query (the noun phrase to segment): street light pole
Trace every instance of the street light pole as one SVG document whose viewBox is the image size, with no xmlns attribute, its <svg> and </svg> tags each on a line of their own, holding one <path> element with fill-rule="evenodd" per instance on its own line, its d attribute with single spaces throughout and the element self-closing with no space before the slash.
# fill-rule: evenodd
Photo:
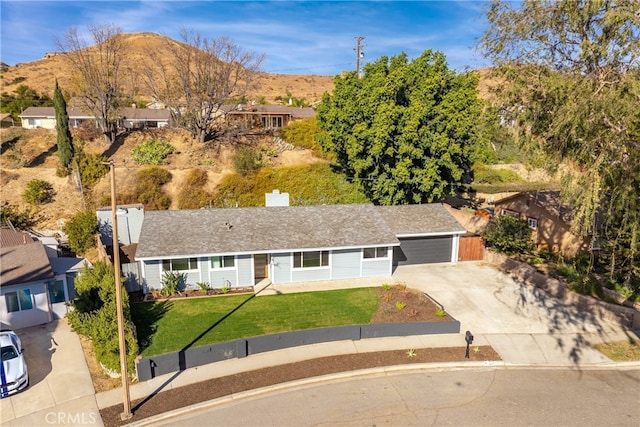
<svg viewBox="0 0 640 427">
<path fill-rule="evenodd" d="M 113 161 L 110 161 L 111 195 L 112 223 L 112 238 L 113 258 L 115 279 L 116 295 L 117 317 L 121 374 L 122 380 L 124 409 L 121 415 L 121 420 L 126 420 L 132 418 L 129 390 L 126 346 L 124 328 L 124 322 L 122 296 L 121 273 L 119 250 L 117 219 L 115 172 L 115 166 Z"/>
</svg>

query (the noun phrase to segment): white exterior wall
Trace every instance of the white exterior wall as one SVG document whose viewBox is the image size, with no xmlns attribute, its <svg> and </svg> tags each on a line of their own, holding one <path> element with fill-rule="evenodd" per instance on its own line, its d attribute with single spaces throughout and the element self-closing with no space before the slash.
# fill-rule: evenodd
<svg viewBox="0 0 640 427">
<path fill-rule="evenodd" d="M 33 282 L 33 283 L 0 287 L 0 323 L 2 328 L 13 329 L 18 329 L 50 322 L 52 318 L 49 308 L 47 290 L 45 282 Z M 31 294 L 32 309 L 24 310 L 9 313 L 8 310 L 5 295 L 23 289 L 29 289 Z"/>
</svg>

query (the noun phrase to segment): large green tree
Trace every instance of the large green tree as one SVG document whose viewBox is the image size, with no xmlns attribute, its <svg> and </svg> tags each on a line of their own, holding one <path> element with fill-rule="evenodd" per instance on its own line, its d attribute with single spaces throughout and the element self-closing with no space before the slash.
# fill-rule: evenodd
<svg viewBox="0 0 640 427">
<path fill-rule="evenodd" d="M 627 283 L 637 281 L 639 276 L 638 253 L 640 246 L 640 181 L 638 124 L 640 119 L 640 11 L 637 0 L 527 0 L 517 3 L 494 0 L 487 9 L 488 26 L 480 45 L 486 56 L 494 61 L 497 73 L 503 84 L 497 94 L 503 108 L 511 112 L 520 143 L 526 148 L 544 153 L 552 166 L 565 164 L 562 192 L 574 205 L 574 230 L 584 235 L 594 234 L 599 211 L 603 213 L 605 238 L 609 243 L 604 245 L 605 255 L 611 262 L 611 274 L 622 274 Z"/>
<path fill-rule="evenodd" d="M 62 166 L 68 168 L 73 158 L 74 152 L 71 133 L 69 129 L 69 118 L 67 110 L 67 105 L 63 95 L 58 85 L 58 82 L 56 78 L 54 89 L 54 103 L 56 119 L 57 143 L 57 153 Z"/>
<path fill-rule="evenodd" d="M 448 67 L 443 53 L 427 50 L 419 57 L 410 62 L 404 53 L 391 58 L 385 57 L 366 65 L 362 79 L 354 72 L 336 77 L 333 95 L 325 94 L 317 114 L 319 127 L 325 132 L 318 136 L 324 149 L 335 154 L 338 163 L 345 173 L 361 186 L 368 198 L 375 203 L 385 205 L 431 202 L 453 193 L 461 183 L 470 163 L 469 157 L 477 135 L 476 125 L 482 108 L 477 96 L 477 76 L 471 73 L 457 74 Z"/>
</svg>

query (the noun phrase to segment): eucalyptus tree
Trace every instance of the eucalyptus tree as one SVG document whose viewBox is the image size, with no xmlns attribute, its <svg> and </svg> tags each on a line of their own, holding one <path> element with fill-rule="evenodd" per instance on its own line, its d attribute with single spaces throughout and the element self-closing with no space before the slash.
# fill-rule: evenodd
<svg viewBox="0 0 640 427">
<path fill-rule="evenodd" d="M 386 205 L 430 202 L 454 193 L 470 168 L 470 158 L 478 138 L 477 124 L 482 109 L 477 94 L 477 76 L 472 73 L 457 74 L 448 68 L 444 54 L 428 50 L 411 62 L 404 53 L 391 58 L 384 57 L 365 66 L 362 79 L 354 71 L 335 78 L 333 94 L 325 94 L 317 110 L 318 125 L 324 131 L 317 137 L 324 149 L 333 154 L 342 170 L 358 184 L 373 203 Z"/>
<path fill-rule="evenodd" d="M 197 141 L 204 142 L 212 138 L 215 121 L 225 112 L 221 110 L 224 104 L 231 99 L 243 98 L 255 84 L 259 69 L 264 59 L 263 55 L 243 50 L 228 37 L 208 38 L 197 33 L 183 28 L 180 33 L 182 44 L 167 38 L 168 57 L 163 57 L 157 52 L 152 52 L 149 56 L 150 62 L 146 68 L 146 82 L 154 98 L 163 103 L 171 110 L 174 123 L 189 130 Z"/>
<path fill-rule="evenodd" d="M 520 142 L 524 147 L 544 153 L 550 166 L 566 165 L 562 191 L 575 206 L 574 231 L 593 236 L 599 212 L 603 212 L 607 256 L 611 263 L 611 274 L 623 273 L 626 282 L 639 280 L 638 252 L 640 248 L 640 158 L 639 124 L 640 120 L 640 9 L 637 0 L 527 0 L 517 3 L 494 0 L 487 8 L 488 27 L 480 42 L 480 48 L 495 64 L 497 73 L 503 84 L 497 94 L 503 108 L 511 112 L 517 125 L 515 129 Z"/>
<path fill-rule="evenodd" d="M 120 27 L 112 24 L 87 26 L 91 37 L 92 45 L 79 33 L 77 27 L 72 27 L 60 38 L 56 39 L 55 43 L 60 50 L 65 53 L 64 57 L 68 62 L 72 71 L 73 81 L 76 85 L 79 100 L 83 109 L 95 116 L 98 125 L 104 135 L 106 142 L 114 143 L 117 133 L 117 123 L 120 117 L 121 104 L 123 97 L 120 79 L 121 71 L 121 65 L 127 54 L 127 43 Z"/>
</svg>

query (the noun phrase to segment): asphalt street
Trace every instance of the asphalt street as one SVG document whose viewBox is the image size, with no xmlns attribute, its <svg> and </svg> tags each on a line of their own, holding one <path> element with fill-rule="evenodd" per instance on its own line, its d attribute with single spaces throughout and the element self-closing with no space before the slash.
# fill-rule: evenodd
<svg viewBox="0 0 640 427">
<path fill-rule="evenodd" d="M 172 419 L 153 421 L 155 426 L 344 426 L 423 426 L 427 425 L 488 426 L 637 426 L 640 419 L 640 369 L 623 370 L 509 369 L 479 368 L 449 371 L 428 370 L 386 374 L 310 385 L 278 392 L 213 404 Z"/>
</svg>

